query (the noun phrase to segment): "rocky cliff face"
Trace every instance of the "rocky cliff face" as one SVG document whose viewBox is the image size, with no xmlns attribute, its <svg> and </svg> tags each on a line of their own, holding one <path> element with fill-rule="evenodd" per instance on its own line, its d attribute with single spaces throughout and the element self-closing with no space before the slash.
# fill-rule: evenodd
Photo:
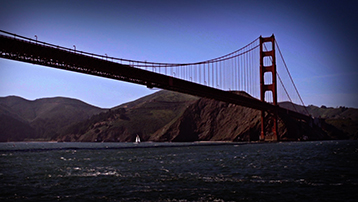
<svg viewBox="0 0 358 202">
<path fill-rule="evenodd" d="M 171 141 L 175 142 L 196 141 L 256 141 L 259 139 L 260 129 L 260 120 L 261 112 L 257 110 L 204 98 L 201 98 L 186 109 L 182 116 L 178 118 L 175 122 L 167 124 L 167 125 L 152 135 L 149 140 L 156 141 Z M 280 140 L 296 140 L 309 139 L 313 140 L 320 139 L 329 139 L 330 137 L 322 130 L 318 127 L 311 127 L 307 124 L 287 117 L 279 117 L 278 125 L 279 129 L 279 136 Z M 250 96 L 243 92 L 235 92 L 246 96 Z M 269 128 L 270 124 L 269 122 L 267 128 Z"/>
<path fill-rule="evenodd" d="M 187 108 L 183 115 L 173 123 L 167 125 L 153 135 L 149 140 L 158 141 L 198 141 L 202 140 L 209 141 L 223 141 L 242 140 L 257 139 L 258 135 L 259 111 L 223 102 L 220 102 L 204 98 L 202 98 Z"/>
</svg>

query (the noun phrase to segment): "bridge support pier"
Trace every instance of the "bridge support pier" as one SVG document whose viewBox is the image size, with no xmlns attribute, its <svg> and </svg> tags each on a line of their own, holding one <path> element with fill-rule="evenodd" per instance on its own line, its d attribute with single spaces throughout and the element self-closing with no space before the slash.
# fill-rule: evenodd
<svg viewBox="0 0 358 202">
<path fill-rule="evenodd" d="M 265 37 L 260 36 L 260 93 L 261 101 L 266 102 L 265 97 L 266 92 L 268 91 L 272 93 L 272 104 L 277 107 L 277 97 L 276 68 L 275 45 L 275 39 L 274 34 L 270 37 L 263 38 Z M 267 140 L 270 141 L 278 141 L 278 124 L 277 126 L 278 113 L 277 109 L 271 111 L 267 111 L 267 116 L 265 116 L 266 111 L 261 111 L 261 129 L 260 140 L 263 141 Z M 266 124 L 271 125 L 271 131 L 266 131 Z M 270 43 L 271 50 L 267 50 L 265 43 Z M 265 80 L 265 73 L 267 74 L 266 81 Z M 267 133 L 270 132 L 270 134 Z"/>
</svg>

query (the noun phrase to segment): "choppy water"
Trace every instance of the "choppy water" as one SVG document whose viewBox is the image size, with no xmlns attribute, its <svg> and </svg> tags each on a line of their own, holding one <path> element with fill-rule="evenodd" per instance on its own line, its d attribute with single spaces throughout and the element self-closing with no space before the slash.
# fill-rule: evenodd
<svg viewBox="0 0 358 202">
<path fill-rule="evenodd" d="M 128 143 L 0 143 L 0 201 L 7 201 L 157 201 L 356 201 L 358 196 L 358 141 L 325 141 L 321 142 L 303 142 L 256 144 L 229 144 L 197 146 L 197 144 L 145 143 L 137 145 Z"/>
</svg>

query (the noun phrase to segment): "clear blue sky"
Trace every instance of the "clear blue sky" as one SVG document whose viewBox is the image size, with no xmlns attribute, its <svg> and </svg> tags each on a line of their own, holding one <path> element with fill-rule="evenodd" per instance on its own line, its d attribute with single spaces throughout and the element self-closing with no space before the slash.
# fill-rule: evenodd
<svg viewBox="0 0 358 202">
<path fill-rule="evenodd" d="M 75 45 L 80 50 L 122 58 L 160 62 L 195 62 L 213 58 L 233 51 L 247 44 L 259 36 L 269 36 L 274 33 L 296 84 L 306 105 L 346 106 L 358 108 L 358 79 L 357 52 L 358 20 L 357 1 L 227 1 L 149 1 L 145 0 L 111 1 L 79 1 L 39 1 L 35 0 L 27 1 L 0 1 L 0 29 L 35 39 L 34 35 L 38 35 L 38 40 L 71 48 Z M 0 59 L 0 96 L 16 95 L 32 100 L 39 98 L 60 96 L 76 98 L 100 107 L 109 108 L 155 92 L 143 86 L 107 79 L 54 69 L 47 67 Z"/>
</svg>

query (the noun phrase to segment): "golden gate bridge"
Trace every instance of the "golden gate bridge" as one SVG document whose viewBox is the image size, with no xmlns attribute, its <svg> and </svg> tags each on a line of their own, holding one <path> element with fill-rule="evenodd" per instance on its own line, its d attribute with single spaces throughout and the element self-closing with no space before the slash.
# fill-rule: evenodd
<svg viewBox="0 0 358 202">
<path fill-rule="evenodd" d="M 261 111 L 261 132 L 260 139 L 264 140 L 269 135 L 274 142 L 278 140 L 277 120 L 280 115 L 284 115 L 312 124 L 312 119 L 307 110 L 299 111 L 293 103 L 305 106 L 301 97 L 295 85 L 274 35 L 267 37 L 259 37 L 243 47 L 228 54 L 213 59 L 191 63 L 165 63 L 133 60 L 91 53 L 78 50 L 64 47 L 40 41 L 30 38 L 0 30 L 0 57 L 35 64 L 88 74 L 144 85 L 150 88 L 160 88 L 218 100 L 256 109 Z M 279 102 L 292 102 L 290 109 L 280 107 Z M 251 98 L 234 92 L 243 91 L 248 93 Z M 281 59 L 277 61 L 276 48 Z M 270 127 L 266 126 L 270 121 Z"/>
</svg>

